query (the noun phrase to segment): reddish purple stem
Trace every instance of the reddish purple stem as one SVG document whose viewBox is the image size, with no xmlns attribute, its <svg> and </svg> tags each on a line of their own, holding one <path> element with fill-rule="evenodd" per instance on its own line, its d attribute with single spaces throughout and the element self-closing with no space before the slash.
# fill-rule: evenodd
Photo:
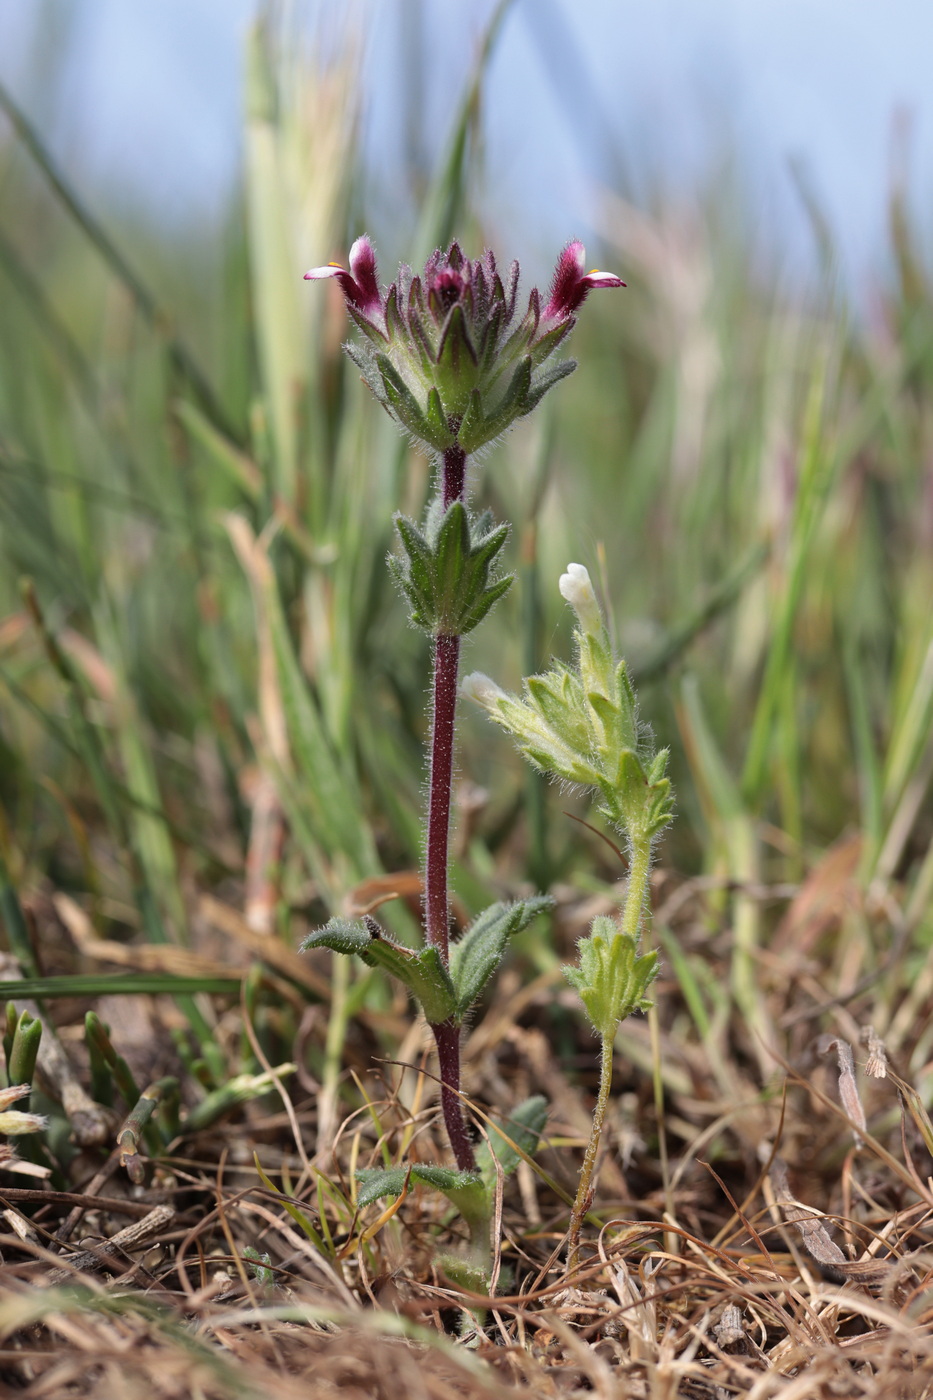
<svg viewBox="0 0 933 1400">
<path fill-rule="evenodd" d="M 441 1103 L 445 1124 L 458 1169 L 462 1171 L 476 1171 L 476 1162 L 459 1094 L 460 1082 L 460 1027 L 447 1020 L 443 1023 L 431 1026 L 437 1048 L 441 1086 Z"/>
<path fill-rule="evenodd" d="M 437 947 L 446 968 L 448 962 L 449 907 L 448 894 L 448 852 L 455 723 L 460 644 L 460 636 L 439 634 L 434 637 L 435 656 L 425 880 L 426 939 Z"/>
<path fill-rule="evenodd" d="M 450 917 L 448 888 L 449 834 L 460 644 L 460 636 L 442 633 L 435 635 L 430 768 L 425 873 L 425 929 L 428 942 L 437 948 L 445 969 L 449 964 L 449 927 Z M 442 1108 L 448 1135 L 460 1170 L 475 1170 L 475 1160 L 460 1102 L 460 1028 L 446 1022 L 432 1026 L 439 1057 Z M 444 511 L 455 501 L 464 499 L 466 455 L 458 446 L 443 453 L 442 500 Z"/>
<path fill-rule="evenodd" d="M 445 451 L 443 457 L 442 500 L 444 512 L 454 500 L 463 500 L 465 492 L 466 453 L 457 445 Z"/>
</svg>

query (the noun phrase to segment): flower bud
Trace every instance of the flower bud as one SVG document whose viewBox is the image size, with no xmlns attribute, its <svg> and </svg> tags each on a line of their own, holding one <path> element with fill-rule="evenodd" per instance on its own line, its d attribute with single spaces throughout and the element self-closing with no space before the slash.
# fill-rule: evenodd
<svg viewBox="0 0 933 1400">
<path fill-rule="evenodd" d="M 460 687 L 460 693 L 465 697 L 474 701 L 488 711 L 492 712 L 496 709 L 499 700 L 507 698 L 507 693 L 486 675 L 480 672 L 475 672 L 463 678 Z"/>
<path fill-rule="evenodd" d="M 572 607 L 582 630 L 589 635 L 599 637 L 603 630 L 603 621 L 599 605 L 587 569 L 580 564 L 570 563 L 565 573 L 560 576 L 558 588 L 562 596 Z"/>
</svg>

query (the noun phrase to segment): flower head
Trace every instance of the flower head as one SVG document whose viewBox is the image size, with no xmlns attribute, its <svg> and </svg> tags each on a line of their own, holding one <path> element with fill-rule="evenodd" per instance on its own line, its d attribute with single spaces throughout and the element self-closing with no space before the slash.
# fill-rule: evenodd
<svg viewBox="0 0 933 1400">
<path fill-rule="evenodd" d="M 504 280 L 491 250 L 475 261 L 465 258 L 457 242 L 431 255 L 420 276 L 404 265 L 384 295 L 379 290 L 373 246 L 365 235 L 352 244 L 348 270 L 335 263 L 309 270 L 306 279 L 337 278 L 344 295 L 348 311 L 366 341 L 345 347 L 375 395 L 402 427 L 431 449 L 442 452 L 457 445 L 470 454 L 499 436 L 518 418 L 530 412 L 552 385 L 576 368 L 572 359 L 543 367 L 577 322 L 574 313 L 592 288 L 625 286 L 616 275 L 594 271 L 584 275 L 584 248 L 578 241 L 568 245 L 559 259 L 544 312 L 537 288 L 531 290 L 525 314 L 516 322 L 519 264 L 513 262 Z"/>
</svg>

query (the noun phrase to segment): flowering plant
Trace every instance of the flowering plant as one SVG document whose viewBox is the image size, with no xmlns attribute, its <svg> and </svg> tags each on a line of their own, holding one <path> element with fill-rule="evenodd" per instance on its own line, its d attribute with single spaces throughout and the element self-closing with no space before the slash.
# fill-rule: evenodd
<svg viewBox="0 0 933 1400">
<path fill-rule="evenodd" d="M 500 1151 L 476 1153 L 463 1113 L 460 1085 L 460 1029 L 502 956 L 508 941 L 551 903 L 542 897 L 492 905 L 451 945 L 448 882 L 448 848 L 455 719 L 461 639 L 485 617 L 513 580 L 496 574 L 496 560 L 507 539 L 509 528 L 468 510 L 466 461 L 536 407 L 545 393 L 575 368 L 573 360 L 550 361 L 576 325 L 576 312 L 592 289 L 624 286 L 619 276 L 585 268 L 583 244 L 571 241 L 560 255 L 546 299 L 533 287 L 524 314 L 517 316 L 519 264 L 503 279 L 491 250 L 475 261 L 466 258 L 457 242 L 432 254 L 419 276 L 404 266 L 387 290 L 380 289 L 373 245 L 365 235 L 352 244 L 348 268 L 335 263 L 309 270 L 306 279 L 336 279 L 361 339 L 344 347 L 380 403 L 404 431 L 440 460 L 438 491 L 422 526 L 400 515 L 396 521 L 401 551 L 389 564 L 411 608 L 411 618 L 431 639 L 434 664 L 431 717 L 429 798 L 425 833 L 424 947 L 417 951 L 394 942 L 370 914 L 359 920 L 333 919 L 303 945 L 356 955 L 402 980 L 422 1009 L 438 1047 L 442 1110 L 457 1169 L 418 1165 L 362 1174 L 361 1202 L 401 1192 L 413 1176 L 445 1191 L 469 1223 L 480 1275 L 497 1173 L 511 1169 L 536 1144 L 547 1111 L 543 1099 L 521 1105 L 493 1139 Z"/>
</svg>

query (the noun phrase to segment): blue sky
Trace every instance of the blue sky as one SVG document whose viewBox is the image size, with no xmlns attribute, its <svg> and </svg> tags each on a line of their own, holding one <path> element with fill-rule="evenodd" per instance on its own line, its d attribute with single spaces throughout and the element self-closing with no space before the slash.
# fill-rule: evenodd
<svg viewBox="0 0 933 1400">
<path fill-rule="evenodd" d="M 791 156 L 804 162 L 838 236 L 848 270 L 858 276 L 881 259 L 895 113 L 911 117 L 911 197 L 925 229 L 933 212 L 933 4 L 928 0 L 619 0 L 515 0 L 490 72 L 485 125 L 488 190 L 498 219 L 529 217 L 544 243 L 589 233 L 594 223 L 609 144 L 636 186 L 656 177 L 681 198 L 727 148 L 735 155 L 750 193 L 752 222 L 791 267 L 810 253 L 805 224 L 786 169 Z M 89 195 L 117 199 L 177 223 L 217 215 L 236 175 L 239 147 L 242 38 L 257 0 L 51 0 L 47 3 L 0 0 L 0 76 L 25 103 Z M 397 147 L 400 11 L 418 0 L 292 0 L 291 9 L 330 30 L 348 9 L 366 31 L 367 148 L 382 168 Z M 427 143 L 438 148 L 493 0 L 420 0 L 428 33 Z M 29 60 L 37 28 L 62 61 L 44 72 Z"/>
</svg>

